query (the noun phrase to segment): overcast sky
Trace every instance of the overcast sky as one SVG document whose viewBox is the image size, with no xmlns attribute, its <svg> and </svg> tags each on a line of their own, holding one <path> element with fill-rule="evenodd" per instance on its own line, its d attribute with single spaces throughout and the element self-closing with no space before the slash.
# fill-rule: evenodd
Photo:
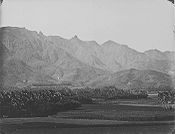
<svg viewBox="0 0 175 134">
<path fill-rule="evenodd" d="M 173 28 L 173 4 L 165 0 L 29 0 L 5 0 L 2 5 L 1 10 L 1 26 L 8 26 L 25 27 L 31 30 L 41 31 L 47 35 L 57 35 L 68 39 L 76 35 L 82 40 L 94 40 L 101 44 L 108 40 L 113 40 L 119 43 L 124 44 L 139 51 L 144 51 L 150 49 L 158 49 L 163 51 L 168 50 L 172 50 L 175 43 L 174 41 Z"/>
</svg>

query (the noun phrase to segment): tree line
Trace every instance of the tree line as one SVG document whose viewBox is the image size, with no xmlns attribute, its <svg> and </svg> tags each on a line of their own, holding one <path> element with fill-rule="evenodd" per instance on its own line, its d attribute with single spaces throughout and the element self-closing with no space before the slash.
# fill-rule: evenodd
<svg viewBox="0 0 175 134">
<path fill-rule="evenodd" d="M 78 94 L 89 97 L 96 98 L 107 99 L 105 100 L 110 99 L 136 99 L 147 98 L 148 96 L 147 92 L 142 90 L 129 90 L 119 89 L 115 87 L 111 86 L 107 86 L 109 87 L 98 88 L 94 88 L 78 89 L 73 90 Z"/>
<path fill-rule="evenodd" d="M 136 99 L 145 98 L 148 96 L 146 92 L 142 91 L 135 91 L 137 90 L 132 91 L 128 90 L 118 89 L 115 87 L 93 88 L 88 88 L 74 89 L 70 89 L 67 87 L 58 87 L 54 86 L 56 87 L 34 87 L 36 88 L 27 87 L 20 89 L 16 88 L 2 89 L 0 91 L 0 117 L 25 117 L 46 116 L 56 114 L 57 112 L 74 109 L 82 106 L 80 105 L 83 104 L 92 104 L 93 102 L 93 98 L 99 98 L 107 100 L 108 99 Z"/>
<path fill-rule="evenodd" d="M 161 101 L 163 102 L 161 103 L 169 103 L 174 104 L 175 100 L 175 91 L 171 90 L 173 91 L 168 91 L 158 92 L 158 97 L 160 100 Z"/>
<path fill-rule="evenodd" d="M 60 111 L 63 111 L 72 109 L 80 107 L 82 103 L 90 103 L 92 102 L 91 98 L 83 97 L 84 96 L 79 96 L 76 94 L 71 90 L 67 88 L 58 89 L 58 88 L 37 89 L 23 88 L 25 89 L 15 90 L 1 90 L 0 93 L 0 117 L 5 117 L 3 116 L 12 117 L 25 117 L 42 116 L 46 116 L 55 114 Z"/>
</svg>

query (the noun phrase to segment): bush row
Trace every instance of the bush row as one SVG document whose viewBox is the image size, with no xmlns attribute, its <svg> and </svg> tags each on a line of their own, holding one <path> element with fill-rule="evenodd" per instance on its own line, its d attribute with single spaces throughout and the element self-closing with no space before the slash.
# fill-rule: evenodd
<svg viewBox="0 0 175 134">
<path fill-rule="evenodd" d="M 158 92 L 158 99 L 159 99 L 161 103 L 168 104 L 169 103 L 170 104 L 174 104 L 175 102 L 175 92 L 173 89 L 172 91 L 168 91 Z"/>
<path fill-rule="evenodd" d="M 98 88 L 92 89 L 93 88 L 79 89 L 74 89 L 75 92 L 80 95 L 94 98 L 109 99 L 136 99 L 147 98 L 148 96 L 147 92 L 140 90 L 127 90 L 119 89 L 115 87 L 106 87 L 102 88 Z"/>
<path fill-rule="evenodd" d="M 0 117 L 6 116 L 9 117 L 25 117 L 42 116 L 46 116 L 55 114 L 60 111 L 63 111 L 73 109 L 81 106 L 81 103 L 92 103 L 92 100 L 89 98 L 81 96 L 79 96 L 76 94 L 71 90 L 67 88 L 63 88 L 59 89 L 58 88 L 42 89 L 30 89 L 32 88 L 17 90 L 6 90 L 0 91 Z"/>
<path fill-rule="evenodd" d="M 6 116 L 9 117 L 25 117 L 42 116 L 46 116 L 55 114 L 60 111 L 63 111 L 72 109 L 77 108 L 81 106 L 81 104 L 89 104 L 93 103 L 92 99 L 94 98 L 111 99 L 133 99 L 146 98 L 147 96 L 146 92 L 142 91 L 134 91 L 118 89 L 114 87 L 95 88 L 95 89 L 91 88 L 87 88 L 77 89 L 72 90 L 66 87 L 56 87 L 49 86 L 51 87 L 39 87 L 31 88 L 33 87 L 28 87 L 21 89 L 9 88 L 11 89 L 1 89 L 0 94 L 0 117 Z"/>
</svg>

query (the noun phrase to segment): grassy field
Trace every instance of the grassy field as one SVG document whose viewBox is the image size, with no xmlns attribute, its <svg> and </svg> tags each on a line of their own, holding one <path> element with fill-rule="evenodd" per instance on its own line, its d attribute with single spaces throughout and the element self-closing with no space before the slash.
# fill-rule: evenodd
<svg viewBox="0 0 175 134">
<path fill-rule="evenodd" d="M 126 121 L 106 120 L 99 120 L 93 119 L 89 120 L 85 119 L 67 119 L 63 118 L 43 117 L 36 117 L 34 118 L 7 118 L 0 120 L 0 133 L 5 134 L 35 134 L 46 134 L 51 133 L 56 134 L 60 133 L 61 134 L 67 134 L 74 133 L 74 134 L 87 132 L 87 134 L 89 134 L 89 132 L 89 130 L 94 129 L 90 133 L 97 134 L 102 134 L 103 131 L 98 131 L 105 128 L 112 130 L 110 129 L 117 128 L 113 131 L 109 133 L 113 134 L 122 132 L 125 134 L 136 134 L 135 131 L 138 134 L 142 133 L 143 134 L 155 134 L 156 131 L 156 134 L 168 134 L 174 127 L 174 121 Z M 69 130 L 66 132 L 60 130 Z M 146 131 L 148 133 L 145 133 L 145 129 Z M 110 132 L 106 132 L 104 134 L 108 133 Z M 139 130 L 137 129 L 140 128 Z M 125 130 L 124 132 L 122 131 Z"/>
<path fill-rule="evenodd" d="M 82 105 L 82 107 L 75 110 L 73 110 L 65 112 L 60 112 L 55 116 L 60 118 L 75 119 L 92 119 L 109 120 L 128 121 L 163 121 L 174 120 L 174 110 L 171 110 L 163 108 L 160 104 L 159 106 L 156 98 L 147 98 L 149 99 L 134 100 L 130 100 L 104 101 L 100 101 L 100 103 L 90 104 L 86 104 Z"/>
<path fill-rule="evenodd" d="M 151 105 L 161 105 L 160 102 L 160 100 L 159 102 L 157 97 L 149 97 L 146 99 L 142 98 L 144 99 L 119 99 L 111 101 L 109 102 L 112 102 L 120 104 L 136 104 Z"/>
<path fill-rule="evenodd" d="M 66 131 L 68 127 L 69 128 L 78 128 L 78 130 L 74 132 L 77 133 L 83 128 L 87 128 L 87 132 L 91 126 L 97 134 L 102 132 L 95 130 L 99 127 L 109 127 L 110 129 L 115 128 L 113 127 L 117 128 L 121 127 L 125 131 L 124 126 L 127 130 L 131 125 L 133 133 L 139 127 L 141 127 L 141 130 L 146 128 L 150 125 L 153 130 L 157 125 L 159 129 L 161 124 L 161 128 L 165 128 L 170 126 L 174 126 L 175 121 L 174 114 L 175 110 L 170 110 L 164 109 L 160 104 L 159 106 L 156 99 L 149 98 L 148 99 L 134 100 L 112 100 L 108 101 L 100 100 L 93 104 L 83 104 L 82 107 L 64 112 L 59 112 L 55 115 L 47 117 L 22 118 L 4 118 L 0 120 L 0 128 L 2 128 L 2 132 L 13 133 L 11 132 L 17 133 L 21 132 L 21 134 L 28 132 L 29 134 L 31 130 L 37 134 L 41 132 L 37 130 L 40 130 L 44 133 L 47 128 L 49 134 L 49 132 L 54 129 L 56 134 L 61 128 L 65 128 Z M 156 132 L 160 130 L 156 128 Z M 116 133 L 117 129 L 113 132 Z M 129 130 L 128 133 L 129 134 L 131 130 Z M 137 130 L 143 132 L 145 131 Z M 82 133 L 84 132 L 82 129 Z M 117 130 L 120 131 L 122 130 Z"/>
</svg>

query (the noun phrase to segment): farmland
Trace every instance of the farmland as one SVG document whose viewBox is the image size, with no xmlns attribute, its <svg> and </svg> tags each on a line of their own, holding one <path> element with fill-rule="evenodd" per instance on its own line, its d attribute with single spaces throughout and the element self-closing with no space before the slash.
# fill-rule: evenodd
<svg viewBox="0 0 175 134">
<path fill-rule="evenodd" d="M 113 101 L 105 102 L 100 101 L 100 103 L 90 104 L 84 104 L 79 108 L 62 112 L 59 112 L 55 115 L 47 117 L 22 118 L 4 118 L 0 124 L 2 127 L 3 132 L 18 134 L 30 133 L 32 131 L 33 134 L 44 134 L 48 133 L 59 134 L 57 133 L 64 134 L 68 134 L 71 130 L 71 133 L 82 133 L 86 132 L 89 133 L 100 134 L 105 133 L 103 134 L 109 133 L 113 134 L 117 132 L 122 132 L 126 134 L 135 134 L 135 132 L 140 133 L 146 134 L 150 133 L 157 134 L 167 134 L 173 131 L 174 121 L 174 110 L 167 110 L 159 105 L 153 105 L 143 103 L 145 101 L 151 101 L 149 100 L 143 100 L 142 99 L 142 104 L 135 104 L 133 99 L 133 104 L 126 104 L 127 100 L 121 100 L 117 103 Z"/>
<path fill-rule="evenodd" d="M 136 131 L 144 134 L 146 132 L 151 133 L 164 134 L 168 133 L 173 130 L 174 122 L 174 109 L 165 109 L 160 103 L 156 95 L 147 98 L 137 99 L 116 99 L 112 100 L 98 99 L 93 99 L 93 104 L 82 104 L 81 106 L 74 109 L 70 109 L 65 111 L 60 111 L 53 115 L 49 115 L 48 117 L 41 117 L 19 118 L 3 118 L 0 123 L 0 127 L 2 127 L 3 132 L 19 134 L 29 133 L 32 131 L 33 134 L 58 133 L 65 134 L 70 132 L 75 133 L 84 133 L 85 131 L 89 132 L 96 134 L 106 133 L 110 131 L 111 134 L 118 132 L 122 132 L 128 134 L 132 133 L 135 134 Z"/>
<path fill-rule="evenodd" d="M 68 88 L 53 87 L 49 89 L 30 89 L 32 88 L 27 89 L 6 91 L 1 91 L 1 116 L 9 118 L 36 117 L 48 117 L 48 116 L 56 118 L 69 119 L 107 120 L 124 121 L 174 121 L 174 114 L 175 110 L 173 104 L 163 104 L 158 97 L 158 95 L 149 95 L 143 91 L 127 91 L 113 87 L 106 87 L 103 89 L 78 89 L 72 90 Z M 167 92 L 166 96 L 161 96 L 164 98 L 169 98 L 172 100 L 174 93 L 171 94 Z"/>
<path fill-rule="evenodd" d="M 120 104 L 117 104 L 109 102 L 108 103 L 94 104 L 83 104 L 82 107 L 75 110 L 65 111 L 67 112 L 59 112 L 55 117 L 71 119 L 89 119 L 108 120 L 128 121 L 158 121 L 162 120 L 165 121 L 170 120 L 174 120 L 174 110 L 167 110 L 162 107 L 158 105 L 136 104 L 122 104 L 120 101 Z"/>
</svg>

